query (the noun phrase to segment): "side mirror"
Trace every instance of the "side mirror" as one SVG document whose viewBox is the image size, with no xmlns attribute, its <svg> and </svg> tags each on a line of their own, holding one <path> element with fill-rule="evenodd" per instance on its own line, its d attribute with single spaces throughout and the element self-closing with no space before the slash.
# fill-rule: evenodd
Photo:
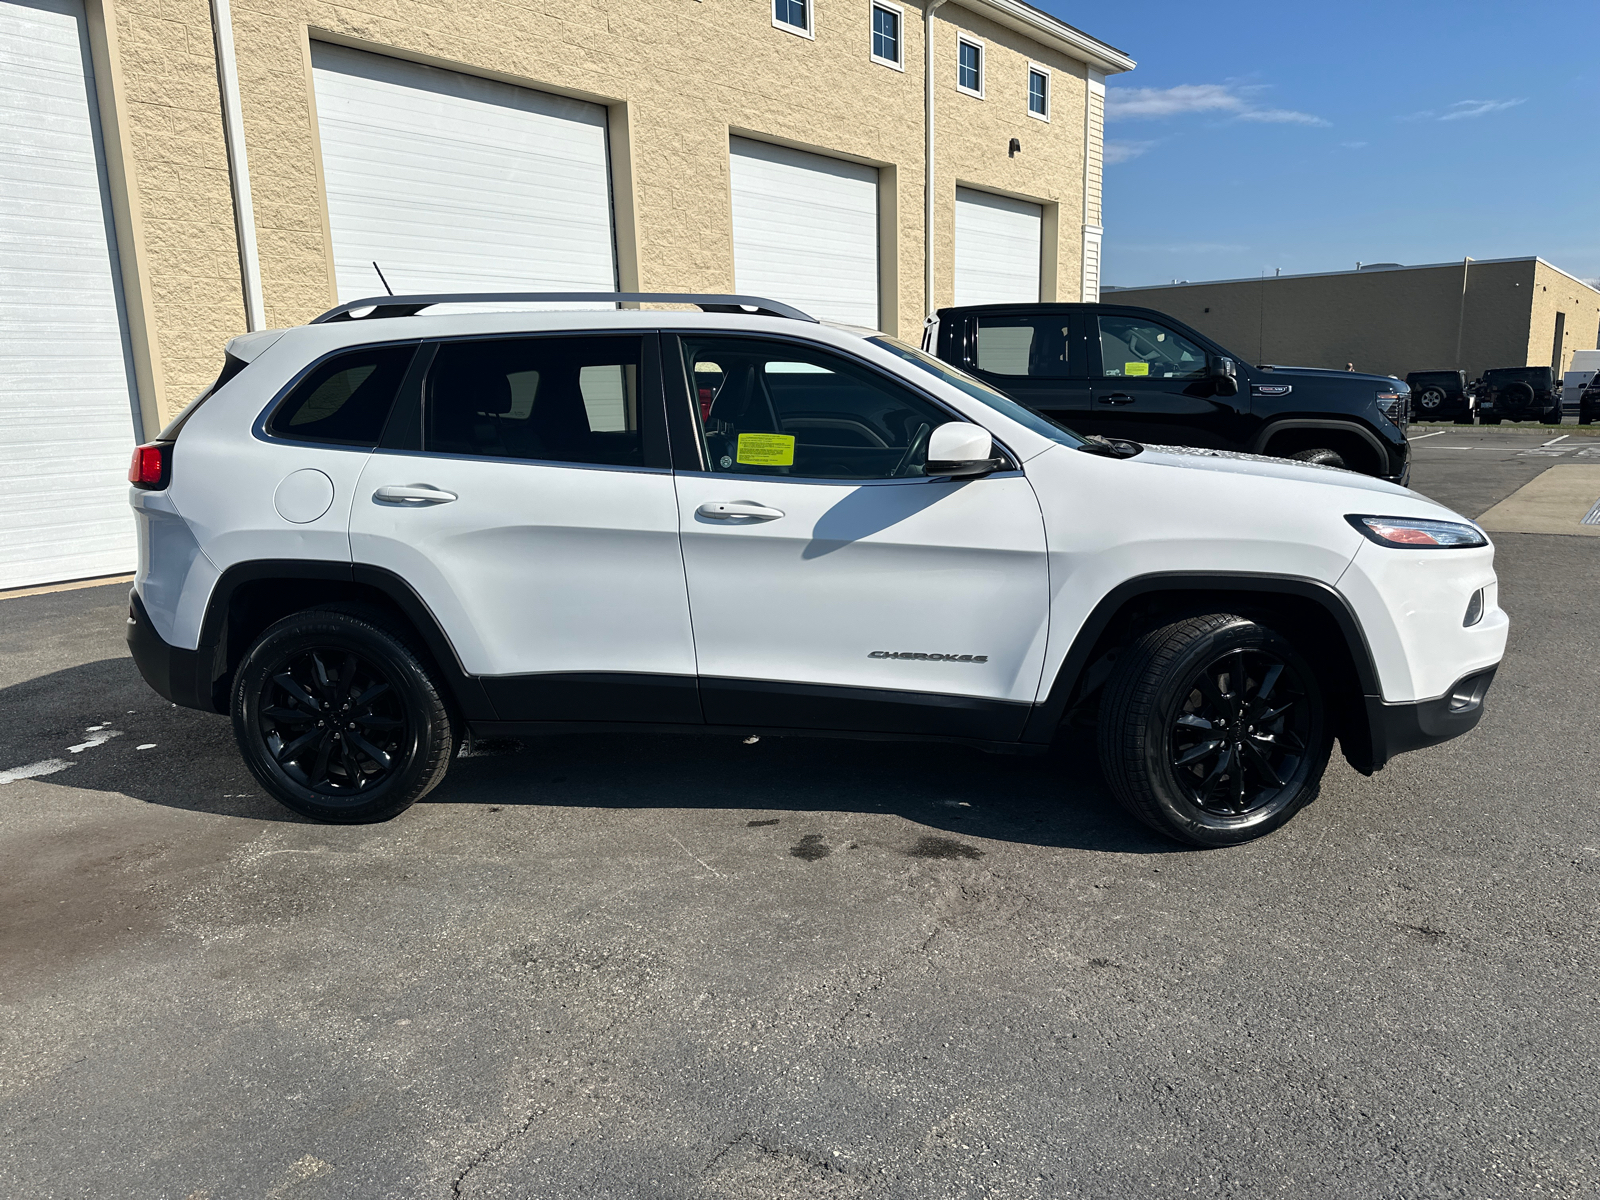
<svg viewBox="0 0 1600 1200">
<path fill-rule="evenodd" d="M 1233 359 L 1225 356 L 1218 356 L 1210 359 L 1208 366 L 1208 375 L 1212 382 L 1216 394 L 1226 396 L 1236 395 L 1239 389 L 1236 372 L 1236 365 Z"/>
<path fill-rule="evenodd" d="M 934 429 L 929 437 L 925 475 L 955 478 L 975 478 L 994 472 L 1001 464 L 1001 460 L 993 456 L 993 442 L 988 430 L 967 422 L 949 422 Z"/>
</svg>

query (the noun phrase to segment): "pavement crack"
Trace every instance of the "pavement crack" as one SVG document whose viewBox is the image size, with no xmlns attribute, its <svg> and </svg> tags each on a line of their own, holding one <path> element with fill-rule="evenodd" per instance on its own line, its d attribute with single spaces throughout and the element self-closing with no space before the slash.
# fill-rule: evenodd
<svg viewBox="0 0 1600 1200">
<path fill-rule="evenodd" d="M 451 1196 L 457 1200 L 462 1196 L 462 1189 L 468 1176 L 481 1165 L 495 1155 L 512 1141 L 528 1131 L 537 1115 L 537 1110 L 529 1112 L 523 1120 L 505 1133 L 501 1138 L 472 1157 L 454 1179 L 451 1186 Z"/>
</svg>

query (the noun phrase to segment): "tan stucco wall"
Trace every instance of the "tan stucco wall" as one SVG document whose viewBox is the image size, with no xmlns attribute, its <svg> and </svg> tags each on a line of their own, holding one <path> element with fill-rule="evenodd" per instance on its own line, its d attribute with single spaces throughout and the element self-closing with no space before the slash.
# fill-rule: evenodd
<svg viewBox="0 0 1600 1200">
<path fill-rule="evenodd" d="M 769 0 L 646 0 L 639 4 L 546 0 L 515 6 L 472 0 L 436 7 L 399 0 L 371 0 L 359 10 L 319 0 L 233 0 L 233 23 L 267 324 L 300 323 L 335 302 L 309 70 L 309 41 L 329 40 L 599 102 L 609 106 L 620 280 L 645 290 L 728 291 L 734 286 L 728 152 L 730 132 L 877 164 L 882 171 L 884 325 L 914 334 L 923 311 L 923 21 L 918 5 L 904 6 L 904 72 L 871 62 L 868 0 L 820 0 L 812 40 L 773 27 Z M 170 415 L 215 375 L 224 341 L 246 327 L 210 13 L 206 0 L 104 0 L 114 6 L 136 196 L 141 207 L 154 339 L 165 376 L 160 408 Z M 951 301 L 955 188 L 959 183 L 1046 204 L 1046 295 L 1078 299 L 1086 65 L 949 2 L 936 12 L 937 132 L 937 302 Z M 957 26 L 986 44 L 986 99 L 974 99 L 956 90 Z M 1027 62 L 1052 68 L 1051 122 L 1027 116 Z M 1022 154 L 1007 156 L 1009 138 L 1021 138 Z"/>
<path fill-rule="evenodd" d="M 1538 263 L 1532 283 L 1532 309 L 1526 360 L 1529 364 L 1552 363 L 1560 374 L 1568 368 L 1575 350 L 1600 348 L 1600 293 L 1543 263 Z M 1558 354 L 1554 339 L 1557 312 L 1565 314 L 1564 333 Z"/>
<path fill-rule="evenodd" d="M 1462 265 L 1372 271 L 1122 290 L 1104 294 L 1105 302 L 1148 307 L 1177 317 L 1250 361 L 1341 369 L 1350 361 L 1358 370 L 1403 376 L 1410 371 L 1464 368 L 1474 377 L 1493 367 L 1550 363 L 1555 312 L 1567 312 L 1566 359 L 1573 349 L 1594 345 L 1600 324 L 1600 294 L 1532 259 L 1469 264 L 1464 301 Z"/>
</svg>

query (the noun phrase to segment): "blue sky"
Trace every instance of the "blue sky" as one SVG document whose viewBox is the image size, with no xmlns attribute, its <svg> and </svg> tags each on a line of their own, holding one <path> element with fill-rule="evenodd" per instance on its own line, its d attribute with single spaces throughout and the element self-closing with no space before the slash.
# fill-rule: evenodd
<svg viewBox="0 0 1600 1200">
<path fill-rule="evenodd" d="M 1600 276 L 1600 0 L 1529 0 L 1523 3 L 1344 0 L 1339 3 L 1168 0 L 1096 5 L 1034 0 L 1041 7 L 1135 57 L 1139 67 L 1109 80 L 1106 171 L 1104 282 L 1121 286 L 1353 268 L 1357 261 L 1414 263 L 1536 255 L 1591 282 Z"/>
</svg>

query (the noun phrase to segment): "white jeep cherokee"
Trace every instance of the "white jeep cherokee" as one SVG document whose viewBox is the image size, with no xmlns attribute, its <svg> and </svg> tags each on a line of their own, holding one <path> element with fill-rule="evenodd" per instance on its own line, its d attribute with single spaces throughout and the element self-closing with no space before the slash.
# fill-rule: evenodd
<svg viewBox="0 0 1600 1200">
<path fill-rule="evenodd" d="M 1418 494 L 1359 474 L 1279 460 L 1082 439 L 940 361 L 888 336 L 820 324 L 783 304 L 740 296 L 545 295 L 380 298 L 337 307 L 307 326 L 234 338 L 217 383 L 135 456 L 131 476 L 141 551 L 127 634 L 143 677 L 175 704 L 231 715 L 244 759 L 265 788 L 298 813 L 340 823 L 390 818 L 436 786 L 464 739 L 601 729 L 948 739 L 1008 753 L 1044 750 L 1071 713 L 1096 716 L 1103 774 L 1132 814 L 1165 834 L 1202 846 L 1239 843 L 1277 828 L 1316 795 L 1335 737 L 1358 772 L 1473 728 L 1507 640 L 1488 540 L 1476 526 Z M 453 303 L 609 301 L 579 311 L 448 311 Z M 689 302 L 704 312 L 619 308 L 635 301 Z"/>
</svg>

